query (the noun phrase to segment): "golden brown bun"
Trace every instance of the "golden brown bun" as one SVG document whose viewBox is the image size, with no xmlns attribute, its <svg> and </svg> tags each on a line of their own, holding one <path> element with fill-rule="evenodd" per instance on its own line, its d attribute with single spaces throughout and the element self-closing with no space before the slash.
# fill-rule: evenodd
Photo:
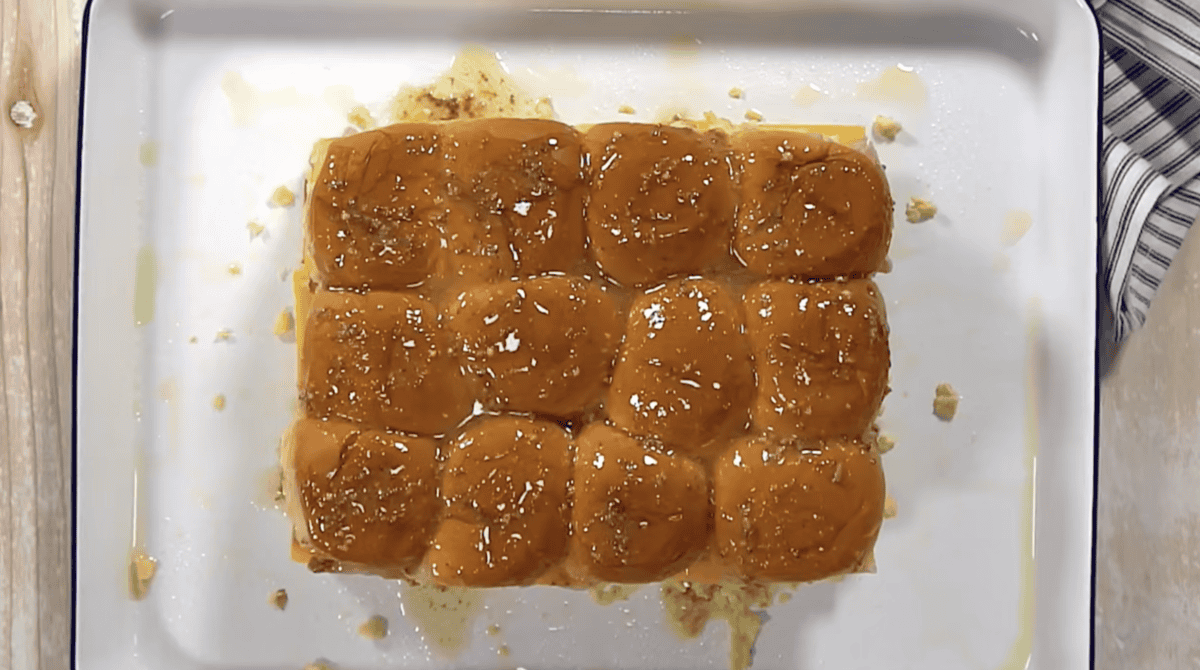
<svg viewBox="0 0 1200 670">
<path fill-rule="evenodd" d="M 469 202 L 479 220 L 496 219 L 508 235 L 502 252 L 515 261 L 515 272 L 522 276 L 532 276 L 551 271 L 570 271 L 582 260 L 584 246 L 583 203 L 587 188 L 584 180 L 579 133 L 574 128 L 555 121 L 530 119 L 479 119 L 448 123 L 444 130 L 447 163 L 452 176 L 449 189 L 455 196 Z"/>
<path fill-rule="evenodd" d="M 450 309 L 449 327 L 454 331 L 468 369 L 484 384 L 487 406 L 498 409 L 564 416 L 575 415 L 599 398 L 621 336 L 622 321 L 612 298 L 595 283 L 572 277 L 547 277 L 536 279 L 504 282 L 467 292 Z"/>
<path fill-rule="evenodd" d="M 736 253 L 753 272 L 778 277 L 823 278 L 870 275 L 882 267 L 889 247 L 892 227 L 893 203 L 884 173 L 876 162 L 863 153 L 821 137 L 786 131 L 746 130 L 734 135 L 733 143 L 741 171 L 741 199 L 734 243 Z"/>
<path fill-rule="evenodd" d="M 753 412 L 753 425 L 756 430 L 772 432 L 782 438 L 794 437 L 813 438 L 862 435 L 876 417 L 887 389 L 890 357 L 885 309 L 876 285 L 866 279 L 812 283 L 784 281 L 764 282 L 747 291 L 744 301 L 748 334 L 756 366 L 758 389 Z"/>
<path fill-rule="evenodd" d="M 642 583 L 660 580 L 678 572 L 694 560 L 707 546 L 710 522 L 708 485 L 703 467 L 686 457 L 666 455 L 617 429 L 603 424 L 592 424 L 577 438 L 576 449 L 573 524 L 575 557 L 593 578 L 609 582 Z"/>
<path fill-rule="evenodd" d="M 678 274 L 695 274 L 726 258 L 735 208 L 731 155 L 724 132 L 714 130 L 702 133 L 685 128 L 629 123 L 611 123 L 592 126 L 583 137 L 590 161 L 591 190 L 586 219 L 592 254 L 605 272 L 623 285 L 650 284 Z"/>
<path fill-rule="evenodd" d="M 328 287 L 398 289 L 422 283 L 435 271 L 441 252 L 441 228 L 451 211 L 442 191 L 446 176 L 439 126 L 427 124 L 399 124 L 334 140 L 330 145 L 313 188 L 309 222 L 311 251 L 319 281 Z"/>
<path fill-rule="evenodd" d="M 294 478 L 307 528 L 307 542 L 319 557 L 377 570 L 408 572 L 420 562 L 430 539 L 432 523 L 442 505 L 437 495 L 437 446 L 433 439 L 405 436 L 378 430 L 360 430 L 357 426 L 343 422 L 302 419 L 294 426 Z"/>
<path fill-rule="evenodd" d="M 449 334 L 444 330 L 438 311 L 429 303 L 411 294 L 375 291 L 366 294 L 320 291 L 314 296 L 305 330 L 300 381 L 305 415 L 314 418 L 331 418 L 426 435 L 439 435 L 459 424 L 470 412 L 475 393 L 473 382 L 462 374 L 460 360 L 452 350 Z"/>
<path fill-rule="evenodd" d="M 712 442 L 721 443 L 747 426 L 755 379 L 739 303 L 723 285 L 708 279 L 675 280 L 636 298 L 631 308 L 624 341 L 616 363 L 606 405 L 613 422 L 633 434 L 660 439 L 664 444 L 693 455 L 700 454 L 703 446 Z"/>
<path fill-rule="evenodd" d="M 762 437 L 739 439 L 716 463 L 714 474 L 715 529 L 713 543 L 720 558 L 744 578 L 771 581 L 813 581 L 862 568 L 869 561 L 881 522 L 885 493 L 883 476 L 877 452 L 858 440 L 831 440 L 824 442 L 781 442 Z"/>
<path fill-rule="evenodd" d="M 570 436 L 560 426 L 549 422 L 513 416 L 487 417 L 473 424 L 449 445 L 441 491 L 446 507 L 427 559 L 434 581 L 444 585 L 484 587 L 528 584 L 562 559 L 566 552 L 570 512 L 568 489 L 571 476 Z"/>
</svg>

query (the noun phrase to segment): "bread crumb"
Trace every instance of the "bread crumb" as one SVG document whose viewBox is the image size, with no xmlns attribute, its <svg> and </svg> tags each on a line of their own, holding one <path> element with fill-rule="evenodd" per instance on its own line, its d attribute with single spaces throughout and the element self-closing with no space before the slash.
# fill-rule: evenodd
<svg viewBox="0 0 1200 670">
<path fill-rule="evenodd" d="M 265 226 L 256 221 L 252 220 L 246 223 L 246 227 L 249 232 L 252 239 L 259 237 L 266 231 Z"/>
<path fill-rule="evenodd" d="M 222 394 L 217 394 L 213 399 L 212 404 L 213 408 L 218 411 L 223 411 L 226 406 L 226 397 Z"/>
<path fill-rule="evenodd" d="M 501 631 L 501 627 L 497 624 L 490 624 L 486 629 L 486 633 L 490 636 L 494 636 L 498 635 Z"/>
<path fill-rule="evenodd" d="M 889 142 L 894 141 L 899 133 L 902 129 L 902 125 L 894 119 L 880 115 L 875 117 L 872 127 L 873 134 L 878 138 Z"/>
<path fill-rule="evenodd" d="M 196 336 L 191 336 L 188 341 L 190 344 L 194 344 L 198 343 L 198 337 Z"/>
<path fill-rule="evenodd" d="M 226 328 L 218 331 L 216 337 L 214 341 L 219 342 L 227 342 L 233 340 L 233 330 Z"/>
<path fill-rule="evenodd" d="M 782 592 L 778 594 L 778 604 L 785 604 L 791 600 L 793 596 L 793 594 L 789 592 Z"/>
<path fill-rule="evenodd" d="M 284 308 L 276 317 L 273 327 L 273 334 L 284 341 L 295 342 L 294 322 L 294 318 L 289 308 Z"/>
<path fill-rule="evenodd" d="M 289 207 L 293 205 L 295 201 L 295 197 L 293 193 L 287 186 L 281 185 L 273 192 L 271 199 L 271 203 L 279 207 Z"/>
<path fill-rule="evenodd" d="M 745 112 L 745 118 L 750 121 L 757 122 L 761 122 L 764 118 L 762 114 L 756 110 L 750 109 Z"/>
<path fill-rule="evenodd" d="M 934 217 L 937 213 L 937 208 L 931 201 L 916 197 L 912 197 L 906 207 L 906 217 L 909 222 L 916 223 L 926 221 Z"/>
<path fill-rule="evenodd" d="M 592 586 L 589 590 L 594 601 L 598 604 L 603 606 L 611 604 L 615 602 L 627 600 L 640 586 L 636 584 L 629 584 L 603 583 Z"/>
<path fill-rule="evenodd" d="M 131 595 L 134 600 L 141 600 L 145 598 L 157 569 L 157 561 L 140 549 L 135 549 L 131 556 L 129 571 L 129 583 Z"/>
<path fill-rule="evenodd" d="M 358 628 L 358 634 L 366 639 L 375 640 L 380 640 L 386 637 L 388 633 L 388 622 L 386 618 L 380 615 L 373 615 Z"/>
<path fill-rule="evenodd" d="M 888 519 L 895 518 L 898 513 L 898 505 L 894 498 L 888 495 L 885 499 L 883 511 L 883 518 Z"/>
<path fill-rule="evenodd" d="M 232 276 L 237 276 L 242 274 L 242 267 L 238 262 L 228 264 L 227 270 L 228 274 Z"/>
<path fill-rule="evenodd" d="M 617 109 L 618 113 L 623 114 L 631 115 L 636 114 L 636 110 L 632 106 L 626 105 L 622 105 Z"/>
<path fill-rule="evenodd" d="M 895 447 L 895 440 L 889 436 L 880 434 L 877 439 L 877 448 L 880 454 L 884 454 L 889 452 Z"/>
<path fill-rule="evenodd" d="M 285 589 L 278 589 L 272 593 L 269 599 L 270 604 L 280 610 L 285 610 L 288 603 L 288 595 Z"/>
<path fill-rule="evenodd" d="M 957 410 L 960 398 L 951 385 L 946 383 L 937 384 L 935 396 L 933 403 L 933 411 L 936 416 L 943 421 L 950 422 L 954 417 Z"/>
<path fill-rule="evenodd" d="M 728 93 L 729 97 L 736 99 L 742 99 L 744 96 L 744 90 L 738 87 L 732 87 Z"/>
<path fill-rule="evenodd" d="M 498 656 L 505 658 L 510 655 L 510 651 L 507 645 L 500 645 L 497 650 Z"/>
<path fill-rule="evenodd" d="M 351 108 L 347 115 L 348 121 L 359 128 L 364 130 L 374 128 L 376 123 L 368 109 L 364 106 L 360 104 Z"/>
</svg>

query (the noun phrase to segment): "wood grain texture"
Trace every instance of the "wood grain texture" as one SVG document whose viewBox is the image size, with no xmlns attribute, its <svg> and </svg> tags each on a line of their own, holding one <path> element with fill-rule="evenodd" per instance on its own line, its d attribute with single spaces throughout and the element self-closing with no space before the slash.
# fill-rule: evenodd
<svg viewBox="0 0 1200 670">
<path fill-rule="evenodd" d="M 75 176 L 80 52 L 79 29 L 80 3 L 69 0 L 0 0 L 0 36 L 3 45 L 0 78 L 3 94 L 0 141 L 0 438 L 4 441 L 0 456 L 0 668 L 70 668 L 71 558 L 71 474 L 70 415 Z M 21 99 L 30 103 L 38 117 L 28 129 L 11 121 L 9 110 Z"/>
</svg>

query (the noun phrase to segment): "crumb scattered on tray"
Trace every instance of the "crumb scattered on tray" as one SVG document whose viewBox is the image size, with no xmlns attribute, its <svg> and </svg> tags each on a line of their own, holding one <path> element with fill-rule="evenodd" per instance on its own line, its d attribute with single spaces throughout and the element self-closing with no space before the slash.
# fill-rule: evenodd
<svg viewBox="0 0 1200 670">
<path fill-rule="evenodd" d="M 256 221 L 252 220 L 246 223 L 246 227 L 249 232 L 252 239 L 259 237 L 265 232 L 266 227 Z"/>
<path fill-rule="evenodd" d="M 744 96 L 744 90 L 738 87 L 732 87 L 728 93 L 729 97 L 736 99 L 742 99 Z"/>
<path fill-rule="evenodd" d="M 347 117 L 349 122 L 361 129 L 366 130 L 376 127 L 376 122 L 368 109 L 362 105 L 355 105 L 348 113 Z"/>
<path fill-rule="evenodd" d="M 757 122 L 761 122 L 764 118 L 762 114 L 756 110 L 750 109 L 745 112 L 745 118 L 750 121 Z"/>
<path fill-rule="evenodd" d="M 271 203 L 279 207 L 289 207 L 295 203 L 295 197 L 293 193 L 287 186 L 281 185 L 273 193 L 271 197 Z"/>
<path fill-rule="evenodd" d="M 497 650 L 498 656 L 505 658 L 510 655 L 510 651 L 507 645 L 500 645 Z"/>
<path fill-rule="evenodd" d="M 753 647 L 762 626 L 761 609 L 771 605 L 773 594 L 767 586 L 759 584 L 734 584 L 708 585 L 673 580 L 662 583 L 662 600 L 668 622 L 673 630 L 684 639 L 697 637 L 711 618 L 726 619 L 730 629 L 730 670 L 743 670 L 751 665 Z"/>
<path fill-rule="evenodd" d="M 877 445 L 878 451 L 882 454 L 887 453 L 893 449 L 895 445 L 895 440 L 889 436 L 880 434 L 877 439 Z"/>
<path fill-rule="evenodd" d="M 501 627 L 497 624 L 490 624 L 486 629 L 486 633 L 491 636 L 497 636 L 501 631 Z"/>
<path fill-rule="evenodd" d="M 274 335 L 285 341 L 295 342 L 294 324 L 295 326 L 294 318 L 289 308 L 284 308 L 277 316 L 274 322 L 273 329 Z"/>
<path fill-rule="evenodd" d="M 386 637 L 388 633 L 388 622 L 386 618 L 380 615 L 373 615 L 365 622 L 358 627 L 358 634 L 363 637 L 370 640 L 380 640 Z"/>
<path fill-rule="evenodd" d="M 778 604 L 785 604 L 791 600 L 794 594 L 785 591 L 778 594 Z"/>
<path fill-rule="evenodd" d="M 224 410 L 226 406 L 226 398 L 224 394 L 218 394 L 213 397 L 212 405 L 215 410 L 220 411 Z"/>
<path fill-rule="evenodd" d="M 607 584 L 598 584 L 590 588 L 589 590 L 594 601 L 600 605 L 609 605 L 615 602 L 627 600 L 641 586 L 637 584 L 622 584 L 611 583 Z"/>
<path fill-rule="evenodd" d="M 331 670 L 330 666 L 322 662 L 314 662 L 304 666 L 303 670 Z"/>
<path fill-rule="evenodd" d="M 227 342 L 233 340 L 233 330 L 226 328 L 218 331 L 215 338 L 215 341 L 220 342 Z"/>
<path fill-rule="evenodd" d="M 951 421 L 955 416 L 960 398 L 959 396 L 950 384 L 944 383 L 937 385 L 933 406 L 934 414 L 940 419 L 947 422 Z"/>
<path fill-rule="evenodd" d="M 875 117 L 872 127 L 872 131 L 877 138 L 890 142 L 895 140 L 897 136 L 902 129 L 902 125 L 894 119 L 880 115 Z"/>
<path fill-rule="evenodd" d="M 622 105 L 617 109 L 618 113 L 623 114 L 631 115 L 636 114 L 636 110 L 632 106 L 626 105 Z"/>
<path fill-rule="evenodd" d="M 146 597 L 157 568 L 157 561 L 140 549 L 135 549 L 131 556 L 129 571 L 130 592 L 133 599 L 141 600 Z"/>
<path fill-rule="evenodd" d="M 924 222 L 934 217 L 937 213 L 937 208 L 931 201 L 916 197 L 912 197 L 906 207 L 906 217 L 909 222 L 914 223 Z"/>
<path fill-rule="evenodd" d="M 269 601 L 274 607 L 280 610 L 285 610 L 288 603 L 288 595 L 286 589 L 278 589 L 271 594 Z"/>
<path fill-rule="evenodd" d="M 194 344 L 198 343 L 198 337 L 196 336 L 191 336 L 188 341 L 190 344 Z"/>
<path fill-rule="evenodd" d="M 898 511 L 898 505 L 894 498 L 888 495 L 885 499 L 883 514 L 883 518 L 887 519 L 896 518 Z"/>
<path fill-rule="evenodd" d="M 227 270 L 228 274 L 232 276 L 237 276 L 242 274 L 242 266 L 238 263 L 235 262 L 228 265 Z"/>
</svg>

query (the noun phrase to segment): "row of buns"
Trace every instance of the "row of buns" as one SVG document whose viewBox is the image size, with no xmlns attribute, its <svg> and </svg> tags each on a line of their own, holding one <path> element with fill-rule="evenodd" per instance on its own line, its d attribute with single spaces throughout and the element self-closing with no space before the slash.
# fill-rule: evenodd
<svg viewBox="0 0 1200 670">
<path fill-rule="evenodd" d="M 401 289 L 451 277 L 470 282 L 574 270 L 583 261 L 595 262 L 616 284 L 647 287 L 672 276 L 699 274 L 728 262 L 761 276 L 813 279 L 868 276 L 882 267 L 890 240 L 893 202 L 882 169 L 870 155 L 816 135 L 783 130 L 751 129 L 731 133 L 652 124 L 606 123 L 580 130 L 555 121 L 535 119 L 486 119 L 398 124 L 319 144 L 309 212 L 309 249 L 319 282 L 328 287 L 355 289 Z"/>
</svg>

